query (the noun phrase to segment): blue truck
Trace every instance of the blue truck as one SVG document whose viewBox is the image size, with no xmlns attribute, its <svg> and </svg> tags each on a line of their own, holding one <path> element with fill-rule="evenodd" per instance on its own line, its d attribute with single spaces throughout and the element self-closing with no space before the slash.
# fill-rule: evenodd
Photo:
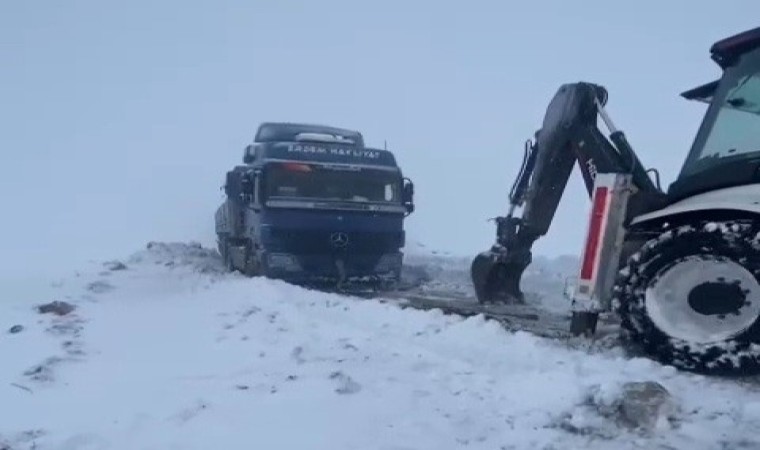
<svg viewBox="0 0 760 450">
<path fill-rule="evenodd" d="M 404 219 L 414 211 L 414 184 L 403 174 L 391 150 L 366 147 L 361 132 L 323 125 L 267 122 L 259 125 L 253 143 L 244 148 L 242 164 L 227 172 L 224 187 L 226 198 L 214 214 L 218 249 L 228 269 L 249 275 L 280 279 L 295 283 L 345 283 L 353 281 L 372 284 L 395 285 L 400 279 L 405 241 Z"/>
</svg>

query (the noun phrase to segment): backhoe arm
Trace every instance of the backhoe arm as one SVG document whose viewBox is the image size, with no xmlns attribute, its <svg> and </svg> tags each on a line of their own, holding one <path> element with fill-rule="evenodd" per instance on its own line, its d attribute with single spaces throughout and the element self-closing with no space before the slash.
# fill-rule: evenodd
<svg viewBox="0 0 760 450">
<path fill-rule="evenodd" d="M 531 248 L 536 240 L 548 232 L 574 166 L 577 162 L 590 197 L 596 174 L 614 172 L 631 174 L 636 191 L 646 194 L 646 204 L 650 206 L 652 197 L 662 195 L 659 187 L 654 184 L 627 142 L 623 133 L 616 129 L 603 109 L 608 94 L 603 87 L 589 83 L 575 83 L 562 85 L 547 108 L 542 127 L 535 133 L 535 142 L 527 145 L 524 163 L 510 193 L 509 213 L 505 216 L 497 218 L 497 240 L 489 251 L 479 254 L 472 263 L 471 274 L 479 302 L 489 302 L 512 299 L 522 301 L 523 294 L 520 288 L 520 278 L 532 259 Z M 600 115 L 611 132 L 609 141 L 596 125 Z M 514 211 L 523 206 L 522 216 L 516 217 Z"/>
</svg>

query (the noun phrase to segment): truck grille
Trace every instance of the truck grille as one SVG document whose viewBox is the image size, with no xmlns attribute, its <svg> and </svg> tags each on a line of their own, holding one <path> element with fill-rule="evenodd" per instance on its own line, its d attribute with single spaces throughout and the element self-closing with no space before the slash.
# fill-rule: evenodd
<svg viewBox="0 0 760 450">
<path fill-rule="evenodd" d="M 321 230 L 302 230 L 272 229 L 270 235 L 272 239 L 271 244 L 279 250 L 295 253 L 327 253 L 342 252 L 381 253 L 403 247 L 404 243 L 403 231 L 399 232 L 381 232 L 351 231 L 347 232 L 338 230 L 331 231 Z"/>
</svg>

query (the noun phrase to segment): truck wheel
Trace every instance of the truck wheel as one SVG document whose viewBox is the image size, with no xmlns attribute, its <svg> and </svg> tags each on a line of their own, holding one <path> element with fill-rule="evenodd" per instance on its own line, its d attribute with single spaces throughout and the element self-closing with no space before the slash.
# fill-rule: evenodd
<svg viewBox="0 0 760 450">
<path fill-rule="evenodd" d="M 232 254 L 229 248 L 230 246 L 229 242 L 225 241 L 223 245 L 224 245 L 223 259 L 226 269 L 231 273 L 237 270 L 234 264 Z"/>
<path fill-rule="evenodd" d="M 655 360 L 689 371 L 713 374 L 760 374 L 760 265 L 760 226 L 756 221 L 703 222 L 677 227 L 649 241 L 624 264 L 614 287 L 613 306 L 621 317 L 623 338 L 638 347 Z"/>
<path fill-rule="evenodd" d="M 243 272 L 246 276 L 250 277 L 254 277 L 260 275 L 260 264 L 256 258 L 255 254 L 249 254 L 246 259 L 246 263 Z"/>
</svg>

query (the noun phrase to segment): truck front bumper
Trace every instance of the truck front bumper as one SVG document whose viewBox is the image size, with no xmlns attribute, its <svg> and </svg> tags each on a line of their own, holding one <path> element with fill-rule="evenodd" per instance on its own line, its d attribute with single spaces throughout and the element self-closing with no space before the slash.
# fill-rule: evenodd
<svg viewBox="0 0 760 450">
<path fill-rule="evenodd" d="M 296 281 L 323 280 L 351 280 L 372 279 L 376 278 L 397 280 L 400 276 L 403 260 L 403 254 L 399 252 L 380 254 L 311 254 L 299 255 L 284 253 L 265 252 L 260 256 L 265 276 Z"/>
</svg>

